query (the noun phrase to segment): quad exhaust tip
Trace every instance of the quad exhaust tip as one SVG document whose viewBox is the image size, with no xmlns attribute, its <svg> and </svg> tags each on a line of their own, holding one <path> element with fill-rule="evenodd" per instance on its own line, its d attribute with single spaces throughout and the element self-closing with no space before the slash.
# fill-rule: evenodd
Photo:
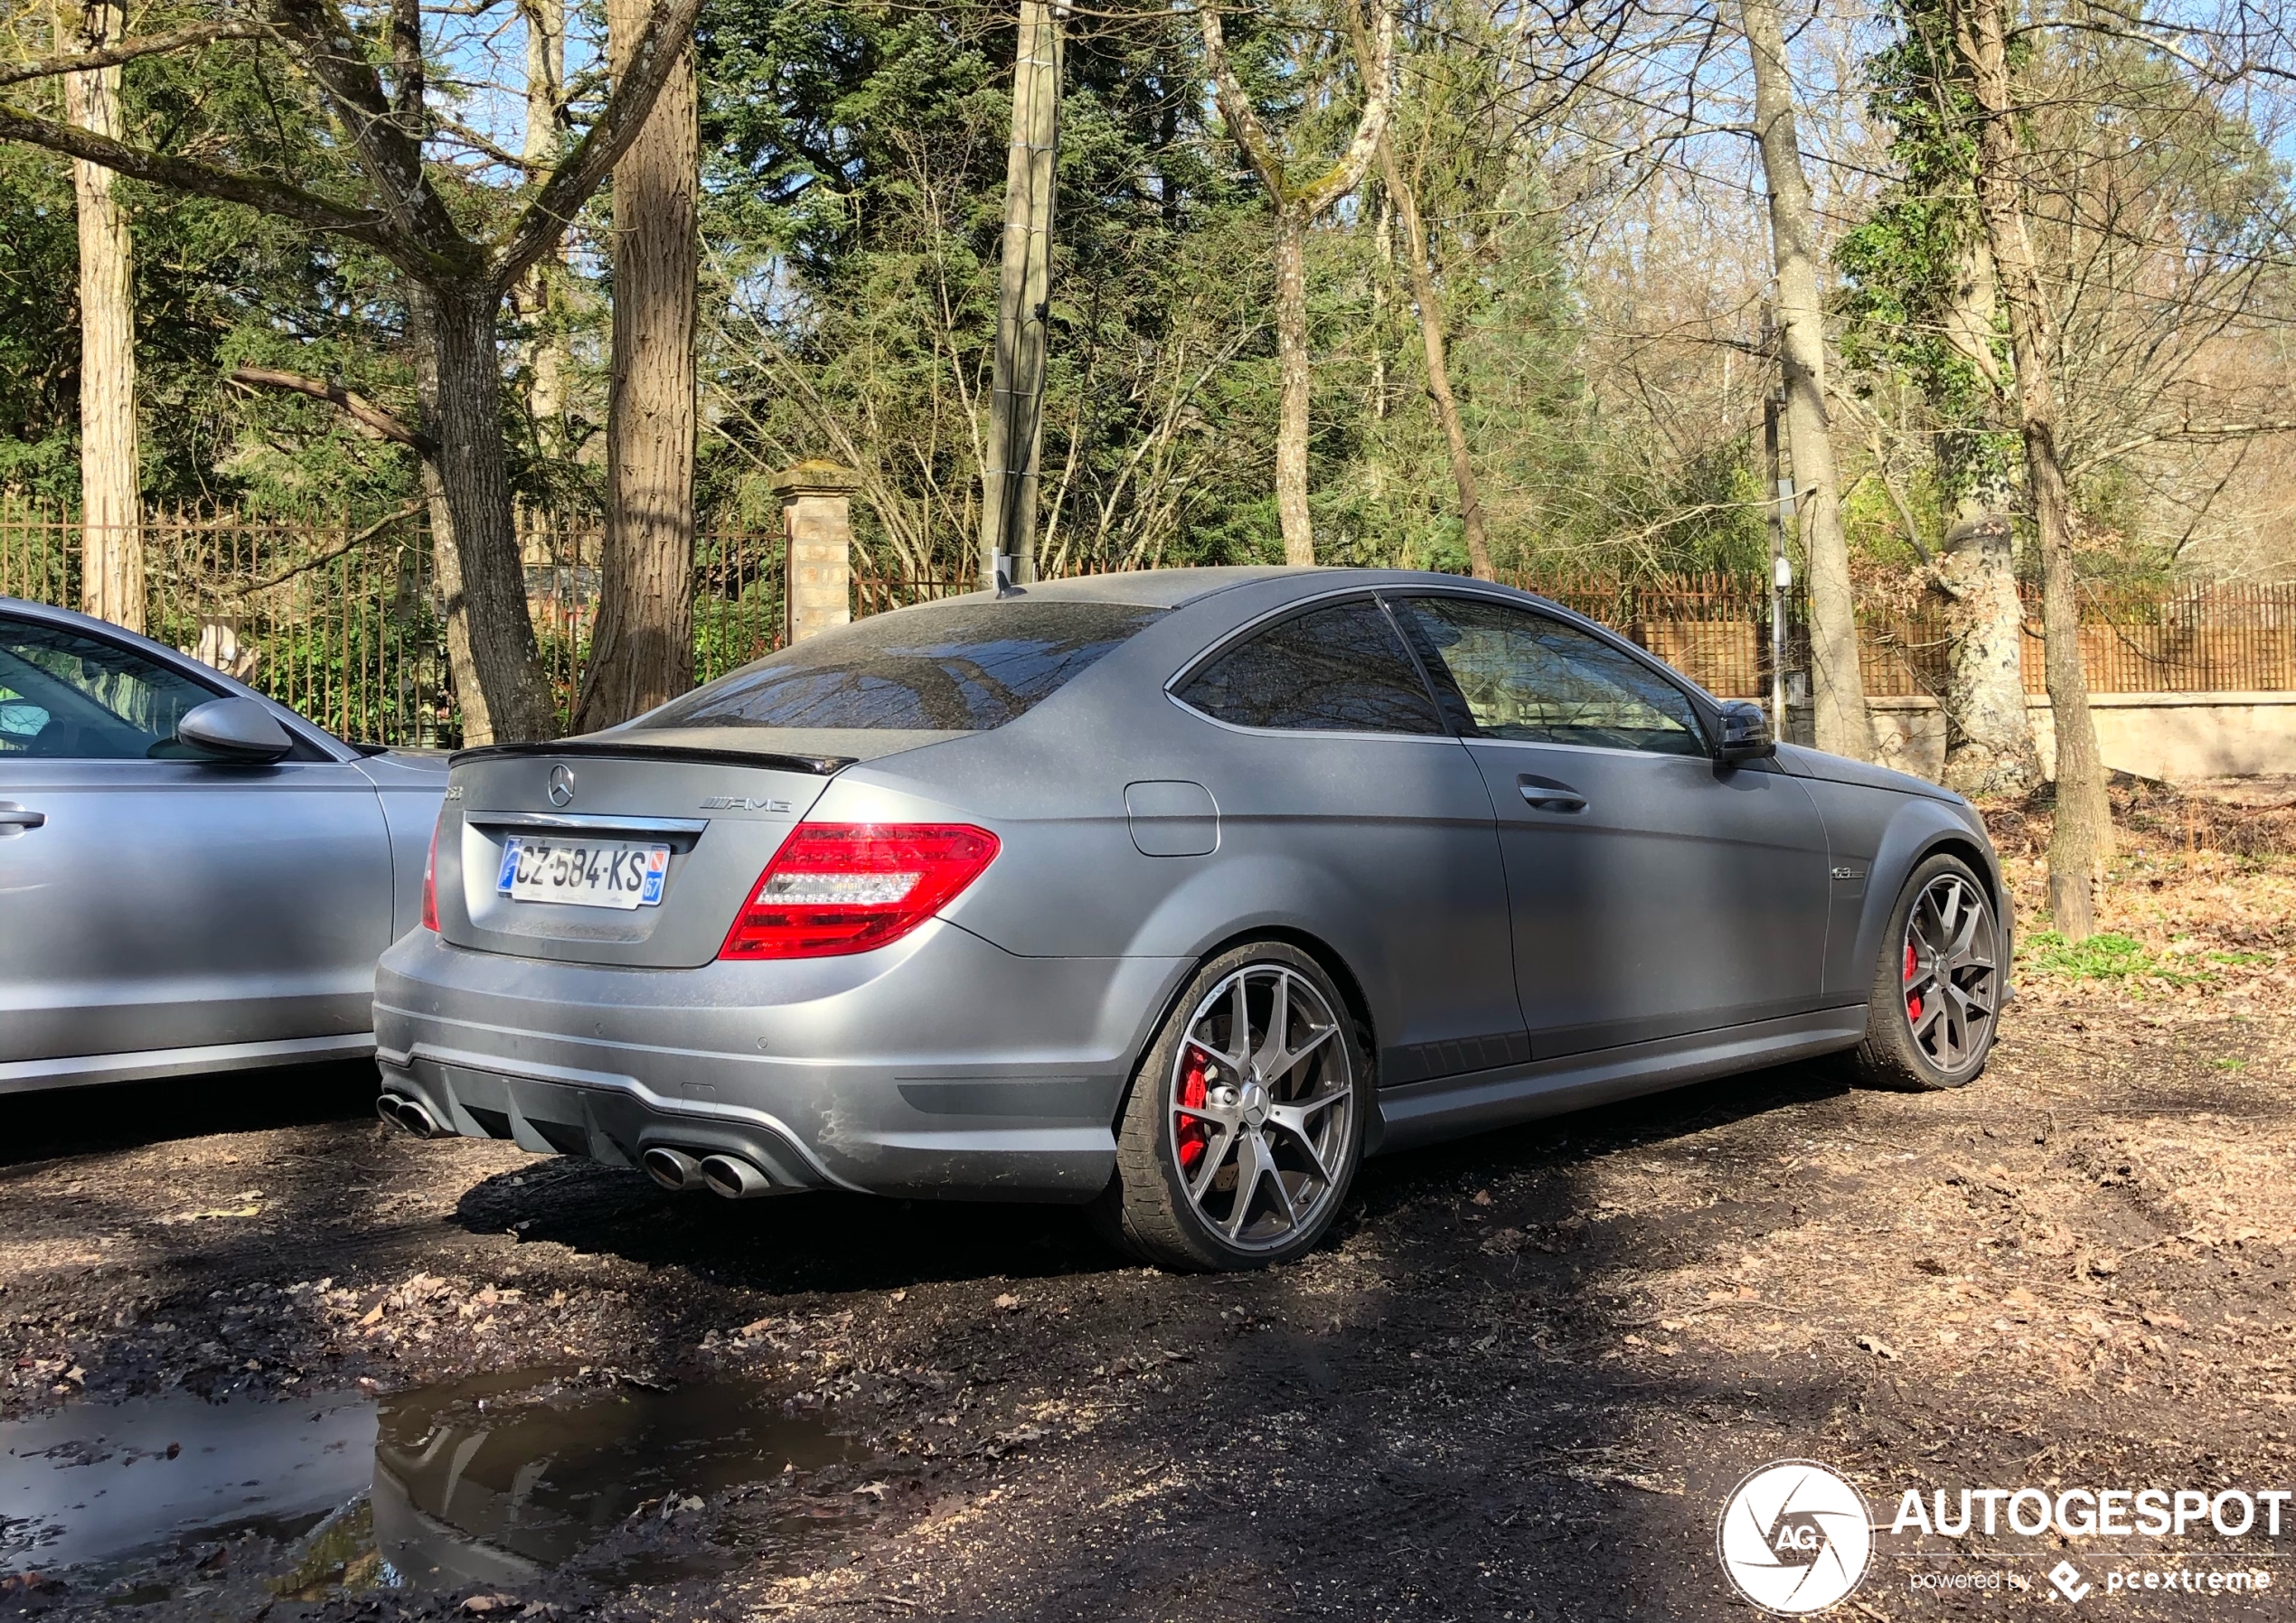
<svg viewBox="0 0 2296 1623">
<path fill-rule="evenodd" d="M 641 1159 L 645 1170 L 657 1185 L 671 1191 L 683 1191 L 703 1187 L 704 1179 L 701 1162 L 685 1152 L 662 1146 L 646 1149 Z"/>
<path fill-rule="evenodd" d="M 376 1103 L 377 1113 L 381 1120 L 419 1139 L 429 1140 L 451 1135 L 451 1130 L 442 1126 L 421 1102 L 387 1091 L 380 1095 Z"/>
<path fill-rule="evenodd" d="M 709 1190 L 729 1199 L 755 1198 L 776 1192 L 775 1183 L 761 1168 L 739 1156 L 716 1152 L 698 1159 L 685 1151 L 658 1144 L 645 1150 L 640 1159 L 644 1168 L 657 1185 L 671 1191 Z"/>
<path fill-rule="evenodd" d="M 713 1192 L 730 1199 L 745 1199 L 766 1196 L 775 1192 L 772 1181 L 760 1168 L 739 1158 L 721 1153 L 707 1156 L 698 1165 L 702 1180 Z"/>
</svg>

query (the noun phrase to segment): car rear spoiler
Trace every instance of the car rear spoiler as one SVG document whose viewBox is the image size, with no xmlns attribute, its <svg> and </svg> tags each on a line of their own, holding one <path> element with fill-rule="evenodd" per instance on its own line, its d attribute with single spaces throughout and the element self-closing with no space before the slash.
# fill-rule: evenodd
<svg viewBox="0 0 2296 1623">
<path fill-rule="evenodd" d="M 456 752 L 449 757 L 452 767 L 481 760 L 563 756 L 654 759 L 804 773 L 828 777 L 856 763 L 857 757 L 710 749 L 681 746 L 656 746 L 592 739 L 509 743 L 472 747 Z"/>
</svg>

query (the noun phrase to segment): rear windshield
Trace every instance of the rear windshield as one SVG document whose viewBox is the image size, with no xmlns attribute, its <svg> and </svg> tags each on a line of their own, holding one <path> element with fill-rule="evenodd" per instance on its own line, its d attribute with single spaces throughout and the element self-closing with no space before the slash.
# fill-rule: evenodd
<svg viewBox="0 0 2296 1623">
<path fill-rule="evenodd" d="M 719 726 L 827 728 L 986 730 L 1019 718 L 1167 611 L 1109 603 L 1008 600 L 934 605 L 879 616 L 819 634 L 662 706 L 631 725 L 640 731 Z"/>
</svg>

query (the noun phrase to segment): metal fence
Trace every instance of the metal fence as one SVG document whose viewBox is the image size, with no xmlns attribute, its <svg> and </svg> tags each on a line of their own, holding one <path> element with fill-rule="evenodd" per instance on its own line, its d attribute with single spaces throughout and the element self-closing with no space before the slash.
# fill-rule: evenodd
<svg viewBox="0 0 2296 1623">
<path fill-rule="evenodd" d="M 2296 583 L 2084 587 L 2081 606 L 2081 650 L 2091 691 L 2105 693 L 2288 690 L 2296 688 Z M 1519 577 L 1513 582 L 1616 628 L 1721 697 L 1760 698 L 1770 690 L 1770 606 L 1767 583 L 1758 577 L 1708 576 L 1651 579 Z M 1925 597 L 1906 607 L 1864 606 L 1858 613 L 1861 676 L 1868 697 L 1935 697 L 1945 689 L 1951 643 L 1943 605 Z M 2038 587 L 2022 586 L 2021 671 L 2026 690 L 2036 696 L 2047 691 Z M 1807 600 L 1796 592 L 1787 601 L 1787 669 L 1808 669 Z"/>
<path fill-rule="evenodd" d="M 343 737 L 401 746 L 451 746 L 461 742 L 427 523 L 419 511 L 403 511 L 361 526 L 346 519 L 259 522 L 233 513 L 158 512 L 147 516 L 142 532 L 147 589 L 146 632 L 284 702 Z M 783 539 L 777 533 L 740 530 L 701 534 L 696 540 L 694 630 L 696 674 L 703 681 L 779 648 L 785 639 Z M 561 721 L 572 715 L 596 614 L 603 539 L 600 530 L 522 512 L 519 526 L 529 610 Z M 82 530 L 77 520 L 0 502 L 0 596 L 78 607 Z M 870 583 L 889 607 L 901 583 Z"/>
<path fill-rule="evenodd" d="M 152 512 L 143 527 L 151 634 L 240 678 L 347 737 L 396 745 L 451 746 L 461 742 L 425 516 L 416 509 L 359 525 L 343 516 L 278 522 L 227 513 Z M 2101 589 L 2084 596 L 2082 644 L 2092 690 L 2104 692 L 2296 690 L 2296 583 Z M 1619 630 L 1721 697 L 1762 698 L 1770 690 L 1770 593 L 1761 577 L 1547 576 L 1512 580 Z M 782 537 L 777 531 L 720 530 L 697 538 L 693 654 L 697 680 L 706 680 L 779 648 L 786 637 Z M 575 705 L 597 606 L 603 540 L 599 530 L 522 512 L 519 523 L 529 606 L 562 720 Z M 1949 647 L 1941 607 L 1924 599 L 1907 608 L 1861 611 L 1861 662 L 1867 692 L 1875 697 L 1938 694 L 1943 688 Z M 0 595 L 77 606 L 82 528 L 69 514 L 0 501 Z M 967 575 L 884 570 L 861 559 L 852 576 L 852 610 L 857 618 L 973 589 Z M 2037 596 L 2027 596 L 2023 673 L 2028 691 L 2045 690 Z M 1806 606 L 1798 593 L 1788 597 L 1788 671 L 1807 669 Z"/>
</svg>

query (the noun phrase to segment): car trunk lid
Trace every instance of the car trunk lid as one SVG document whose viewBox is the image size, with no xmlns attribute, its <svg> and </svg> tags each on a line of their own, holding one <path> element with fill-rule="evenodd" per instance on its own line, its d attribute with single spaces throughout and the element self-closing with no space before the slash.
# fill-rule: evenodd
<svg viewBox="0 0 2296 1623">
<path fill-rule="evenodd" d="M 591 738 L 551 745 L 496 746 L 456 755 L 439 827 L 434 877 L 441 933 L 456 946 L 560 962 L 647 968 L 690 968 L 714 960 L 738 909 L 790 831 L 850 757 Z M 669 853 L 658 902 L 629 908 L 513 898 L 499 886 L 506 850 L 513 840 L 585 849 L 664 845 Z"/>
</svg>

